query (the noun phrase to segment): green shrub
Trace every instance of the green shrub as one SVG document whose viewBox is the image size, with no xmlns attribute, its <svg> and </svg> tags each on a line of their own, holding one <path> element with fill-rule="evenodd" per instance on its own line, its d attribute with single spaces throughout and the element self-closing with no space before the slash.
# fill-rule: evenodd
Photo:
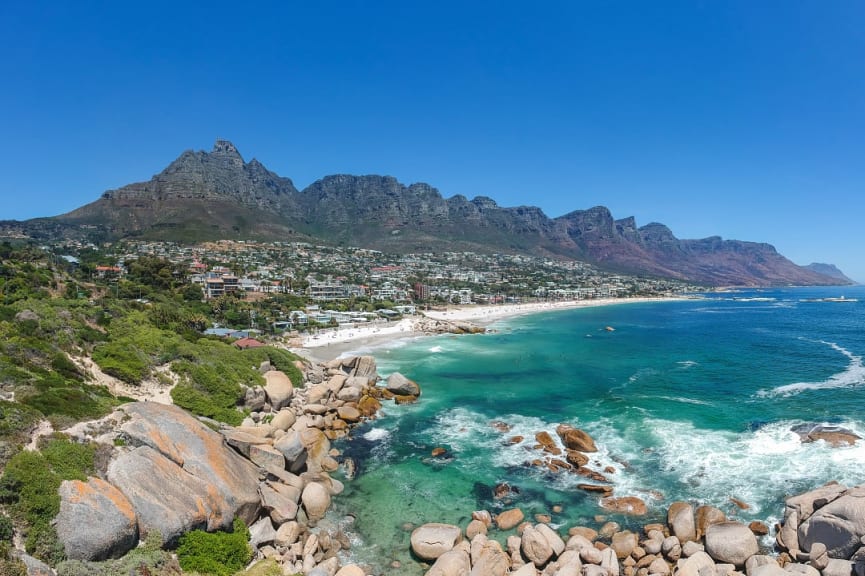
<svg viewBox="0 0 865 576">
<path fill-rule="evenodd" d="M 230 576 L 245 567 L 252 558 L 252 550 L 248 543 L 249 533 L 244 523 L 239 519 L 235 519 L 232 532 L 222 532 L 210 533 L 198 530 L 184 534 L 181 538 L 177 551 L 178 559 L 183 570 L 215 576 Z"/>
<path fill-rule="evenodd" d="M 4 514 L 0 513 L 0 541 L 5 542 L 11 541 L 14 533 L 14 529 L 13 524 L 10 518 Z"/>
<path fill-rule="evenodd" d="M 83 479 L 93 471 L 93 446 L 76 444 L 63 437 L 54 437 L 47 442 L 43 448 L 44 453 L 27 451 L 20 452 L 10 459 L 0 481 L 0 501 L 6 503 L 13 518 L 24 525 L 25 545 L 28 553 L 52 565 L 63 559 L 63 550 L 51 523 L 59 511 L 60 499 L 58 492 L 62 479 Z"/>
<path fill-rule="evenodd" d="M 179 566 L 170 553 L 161 549 L 162 538 L 157 531 L 151 531 L 148 535 L 144 543 L 121 558 L 98 562 L 76 561 L 64 561 L 57 565 L 56 569 L 59 576 L 141 576 L 145 575 L 156 576 L 178 576 L 181 572 Z"/>
</svg>

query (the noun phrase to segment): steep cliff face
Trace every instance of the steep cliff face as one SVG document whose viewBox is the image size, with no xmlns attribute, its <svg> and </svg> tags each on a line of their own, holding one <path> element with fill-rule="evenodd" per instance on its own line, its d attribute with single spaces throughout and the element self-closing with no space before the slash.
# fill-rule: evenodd
<svg viewBox="0 0 865 576">
<path fill-rule="evenodd" d="M 56 218 L 61 222 L 88 224 L 104 228 L 110 236 L 175 237 L 186 240 L 209 238 L 262 237 L 290 234 L 294 232 L 285 216 L 295 211 L 297 191 L 290 179 L 281 177 L 269 171 L 257 160 L 246 163 L 234 145 L 224 140 L 217 140 L 211 152 L 185 151 L 165 169 L 147 182 L 136 183 L 105 192 L 99 200 Z"/>
<path fill-rule="evenodd" d="M 245 162 L 236 147 L 228 141 L 218 139 L 210 152 L 187 151 L 150 180 L 107 191 L 96 201 L 55 219 L 34 220 L 30 228 L 42 235 L 84 224 L 105 238 L 134 237 L 188 241 L 224 238 L 301 240 L 367 247 L 396 252 L 471 250 L 481 252 L 507 251 L 580 259 L 614 271 L 669 277 L 716 285 L 833 284 L 840 279 L 794 265 L 766 244 L 722 240 L 717 237 L 695 240 L 679 240 L 664 224 L 652 223 L 639 228 L 633 217 L 616 220 L 607 208 L 600 206 L 551 219 L 535 206 L 501 207 L 491 198 L 456 196 L 445 199 L 436 188 L 420 182 L 406 186 L 390 176 L 333 175 L 322 178 L 299 192 L 290 180 L 271 172 L 256 160 Z M 6 223 L 10 231 L 27 224 Z"/>
<path fill-rule="evenodd" d="M 839 281 L 840 284 L 855 284 L 855 282 L 847 276 L 833 264 L 821 263 L 812 263 L 804 267 L 819 274 L 833 278 Z"/>
</svg>

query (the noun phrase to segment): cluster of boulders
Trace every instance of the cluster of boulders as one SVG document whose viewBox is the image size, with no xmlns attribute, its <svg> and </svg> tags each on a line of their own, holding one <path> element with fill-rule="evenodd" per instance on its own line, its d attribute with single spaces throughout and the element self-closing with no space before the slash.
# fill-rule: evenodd
<svg viewBox="0 0 865 576">
<path fill-rule="evenodd" d="M 485 328 L 468 321 L 458 320 L 449 320 L 435 319 L 424 316 L 416 320 L 413 327 L 415 331 L 427 334 L 475 334 L 487 332 Z"/>
<path fill-rule="evenodd" d="M 426 524 L 415 529 L 411 536 L 411 551 L 421 562 L 430 563 L 426 576 L 502 576 L 506 574 L 531 576 L 740 576 L 865 576 L 865 485 L 850 489 L 837 484 L 830 484 L 787 500 L 784 526 L 777 527 L 777 541 L 782 553 L 774 557 L 763 552 L 757 537 L 769 533 L 768 527 L 760 522 L 744 523 L 729 520 L 721 509 L 710 506 L 695 507 L 685 502 L 675 502 L 667 509 L 667 523 L 647 524 L 640 533 L 623 530 L 614 522 L 607 522 L 598 531 L 584 527 L 572 527 L 564 536 L 550 526 L 547 518 L 537 523 L 525 522 L 520 508 L 506 510 L 494 518 L 488 511 L 475 511 L 464 532 L 458 525 Z M 505 547 L 488 537 L 489 529 L 507 530 L 516 527 L 516 534 L 507 536 Z"/>
<path fill-rule="evenodd" d="M 865 485 L 852 488 L 836 483 L 830 483 L 815 490 L 787 499 L 783 525 L 776 531 L 776 543 L 785 552 L 783 556 L 790 561 L 805 562 L 825 576 L 865 576 Z"/>
<path fill-rule="evenodd" d="M 590 455 L 599 451 L 590 433 L 567 424 L 559 424 L 555 430 L 555 436 L 547 431 L 537 431 L 534 436 L 534 444 L 530 444 L 522 435 L 510 436 L 506 441 L 511 444 L 524 446 L 534 452 L 526 462 L 531 466 L 545 469 L 552 473 L 566 472 L 580 476 L 586 480 L 577 484 L 577 488 L 589 492 L 596 493 L 602 496 L 601 506 L 611 511 L 631 515 L 644 515 L 647 511 L 647 504 L 641 499 L 635 496 L 613 497 L 614 486 L 608 477 L 617 471 L 613 466 L 608 465 L 601 468 L 600 462 L 592 462 Z M 502 433 L 508 433 L 511 428 L 506 422 L 492 421 L 491 426 Z"/>
<path fill-rule="evenodd" d="M 326 364 L 313 366 L 298 363 L 304 374 L 304 387 L 295 389 L 288 376 L 266 364 L 261 367 L 266 383 L 262 388 L 245 390 L 245 401 L 249 416 L 239 427 L 218 426 L 215 422 L 204 423 L 178 407 L 149 402 L 128 403 L 102 422 L 74 430 L 78 437 L 116 446 L 103 477 L 63 483 L 60 490 L 61 506 L 56 521 L 57 534 L 69 559 L 97 560 L 124 555 L 149 533 L 158 532 L 166 546 L 173 546 L 187 531 L 229 529 L 237 516 L 250 526 L 251 542 L 260 558 L 278 559 L 285 573 L 300 573 L 316 576 L 352 576 L 366 573 L 358 565 L 339 566 L 338 553 L 349 546 L 348 538 L 336 527 L 322 521 L 334 497 L 343 490 L 342 482 L 330 476 L 340 465 L 340 453 L 331 447 L 330 440 L 345 436 L 353 425 L 374 414 L 381 406 L 380 399 L 411 401 L 420 395 L 419 385 L 395 372 L 383 388 L 376 385 L 380 379 L 373 357 L 363 356 L 335 360 Z"/>
</svg>

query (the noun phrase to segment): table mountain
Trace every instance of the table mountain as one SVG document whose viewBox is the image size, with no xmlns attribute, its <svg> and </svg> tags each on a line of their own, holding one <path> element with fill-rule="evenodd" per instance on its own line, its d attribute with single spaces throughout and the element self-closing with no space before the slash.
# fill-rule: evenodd
<svg viewBox="0 0 865 576">
<path fill-rule="evenodd" d="M 186 150 L 164 170 L 147 182 L 136 183 L 106 192 L 97 200 L 55 219 L 65 224 L 84 224 L 99 227 L 110 237 L 140 236 L 146 238 L 188 240 L 227 238 L 278 238 L 293 234 L 287 216 L 296 212 L 297 190 L 290 179 L 276 175 L 254 159 L 246 163 L 233 143 L 218 139 L 211 152 Z"/>
<path fill-rule="evenodd" d="M 328 175 L 299 192 L 290 180 L 269 171 L 256 159 L 246 163 L 235 146 L 226 140 L 217 140 L 211 152 L 187 151 L 149 181 L 107 191 L 94 202 L 55 218 L 0 224 L 7 234 L 30 234 L 43 239 L 55 235 L 86 232 L 103 240 L 130 237 L 183 241 L 219 239 L 306 240 L 400 252 L 472 250 L 479 252 L 513 252 L 584 260 L 608 270 L 681 279 L 711 285 L 829 285 L 844 281 L 838 276 L 797 266 L 779 254 L 771 245 L 712 237 L 698 240 L 680 240 L 665 226 L 654 222 L 639 228 L 633 218 L 615 220 L 607 208 L 600 206 L 551 219 L 535 206 L 501 207 L 491 198 L 481 196 L 471 199 L 458 195 L 445 199 L 437 189 L 423 182 L 406 186 L 390 176 Z"/>
</svg>

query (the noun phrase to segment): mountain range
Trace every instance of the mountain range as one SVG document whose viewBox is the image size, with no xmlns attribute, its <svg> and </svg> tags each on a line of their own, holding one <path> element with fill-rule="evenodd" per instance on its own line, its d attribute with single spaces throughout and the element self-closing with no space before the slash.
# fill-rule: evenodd
<svg viewBox="0 0 865 576">
<path fill-rule="evenodd" d="M 147 181 L 104 192 L 98 200 L 62 215 L 23 222 L 0 222 L 0 230 L 42 238 L 81 233 L 102 240 L 132 238 L 191 242 L 216 239 L 244 239 L 302 241 L 366 247 L 395 253 L 452 251 L 513 252 L 582 260 L 611 271 L 680 279 L 708 285 L 834 285 L 846 279 L 827 268 L 797 266 L 768 244 L 708 237 L 696 240 L 679 239 L 664 224 L 652 223 L 639 227 L 633 218 L 614 219 L 607 207 L 599 206 L 551 219 L 535 206 L 503 207 L 484 195 L 469 199 L 459 194 L 446 199 L 436 188 L 420 182 L 407 186 L 386 175 L 334 175 L 324 177 L 299 192 L 290 179 L 273 173 L 255 159 L 246 162 L 232 142 L 217 140 L 211 152 L 185 151 L 164 170 Z"/>
</svg>

